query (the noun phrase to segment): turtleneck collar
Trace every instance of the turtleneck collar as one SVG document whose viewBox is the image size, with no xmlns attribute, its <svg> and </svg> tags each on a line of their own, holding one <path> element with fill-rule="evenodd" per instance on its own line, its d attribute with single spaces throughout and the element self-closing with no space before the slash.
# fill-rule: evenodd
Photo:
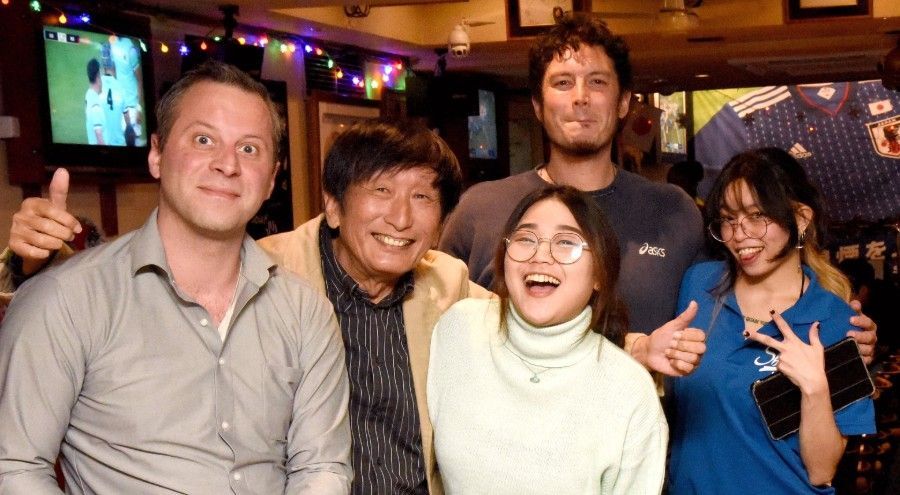
<svg viewBox="0 0 900 495">
<path fill-rule="evenodd" d="M 592 315 L 592 310 L 589 305 L 578 315 L 569 321 L 546 327 L 537 327 L 530 324 L 519 314 L 514 306 L 510 303 L 507 321 L 508 335 L 506 345 L 516 354 L 536 365 L 551 367 L 568 366 L 581 360 L 589 353 L 596 350 L 600 335 L 592 331 L 587 331 Z"/>
</svg>

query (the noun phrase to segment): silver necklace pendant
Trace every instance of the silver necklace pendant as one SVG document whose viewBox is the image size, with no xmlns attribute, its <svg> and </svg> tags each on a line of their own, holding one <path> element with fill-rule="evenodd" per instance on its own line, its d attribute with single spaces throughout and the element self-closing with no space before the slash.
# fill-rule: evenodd
<svg viewBox="0 0 900 495">
<path fill-rule="evenodd" d="M 538 374 L 534 374 L 530 379 L 531 382 L 534 383 L 539 383 L 540 381 L 540 380 L 537 375 Z"/>
</svg>

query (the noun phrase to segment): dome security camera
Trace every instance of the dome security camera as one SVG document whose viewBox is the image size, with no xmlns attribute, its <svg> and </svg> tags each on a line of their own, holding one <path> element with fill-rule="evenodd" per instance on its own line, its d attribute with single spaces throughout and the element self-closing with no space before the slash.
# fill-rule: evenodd
<svg viewBox="0 0 900 495">
<path fill-rule="evenodd" d="M 450 33 L 448 41 L 448 51 L 456 58 L 463 58 L 469 56 L 471 44 L 470 38 L 465 28 L 462 24 L 457 24 Z"/>
</svg>

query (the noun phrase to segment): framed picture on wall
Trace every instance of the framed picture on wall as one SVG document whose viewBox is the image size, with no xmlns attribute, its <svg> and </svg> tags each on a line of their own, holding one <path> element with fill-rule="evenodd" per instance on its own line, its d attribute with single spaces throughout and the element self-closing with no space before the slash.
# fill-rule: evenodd
<svg viewBox="0 0 900 495">
<path fill-rule="evenodd" d="M 509 37 L 525 37 L 538 35 L 555 24 L 555 18 L 568 12 L 586 11 L 590 4 L 590 0 L 507 0 L 507 20 Z"/>
<path fill-rule="evenodd" d="M 871 14 L 871 0 L 785 0 L 786 17 L 788 21 L 792 21 L 823 18 L 836 17 L 867 16 Z"/>
<path fill-rule="evenodd" d="M 323 203 L 321 186 L 323 165 L 327 152 L 335 137 L 350 125 L 361 120 L 380 118 L 381 113 L 379 101 L 340 96 L 329 93 L 313 91 L 307 104 L 307 133 L 309 156 L 309 181 L 310 215 L 318 215 L 322 211 Z"/>
<path fill-rule="evenodd" d="M 661 111 L 659 126 L 659 136 L 660 152 L 664 154 L 685 156 L 687 152 L 688 132 L 687 118 L 688 112 L 687 95 L 684 91 L 672 93 L 667 95 L 658 93 L 652 94 L 653 105 Z"/>
<path fill-rule="evenodd" d="M 468 116 L 468 136 L 469 158 L 482 159 L 498 159 L 498 153 L 495 96 L 493 92 L 478 89 L 479 107 L 479 116 Z"/>
</svg>

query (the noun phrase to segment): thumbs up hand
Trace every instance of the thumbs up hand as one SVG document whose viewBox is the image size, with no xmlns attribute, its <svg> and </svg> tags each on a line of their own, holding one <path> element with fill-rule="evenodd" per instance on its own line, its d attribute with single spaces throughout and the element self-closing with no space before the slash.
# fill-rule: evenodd
<svg viewBox="0 0 900 495">
<path fill-rule="evenodd" d="M 632 355 L 649 369 L 671 376 L 683 376 L 693 372 L 700 363 L 702 356 L 706 350 L 706 335 L 702 330 L 688 327 L 697 314 L 698 306 L 693 300 L 682 313 L 672 320 L 655 330 L 648 336 L 635 342 L 635 347 L 632 351 Z"/>
<path fill-rule="evenodd" d="M 69 173 L 63 168 L 58 168 L 54 174 L 49 187 L 49 198 L 28 198 L 23 201 L 21 207 L 13 216 L 10 232 L 9 249 L 23 259 L 23 272 L 28 275 L 40 270 L 54 252 L 60 249 L 65 241 L 70 241 L 83 229 L 77 219 L 68 212 L 66 204 L 69 187 Z"/>
</svg>

